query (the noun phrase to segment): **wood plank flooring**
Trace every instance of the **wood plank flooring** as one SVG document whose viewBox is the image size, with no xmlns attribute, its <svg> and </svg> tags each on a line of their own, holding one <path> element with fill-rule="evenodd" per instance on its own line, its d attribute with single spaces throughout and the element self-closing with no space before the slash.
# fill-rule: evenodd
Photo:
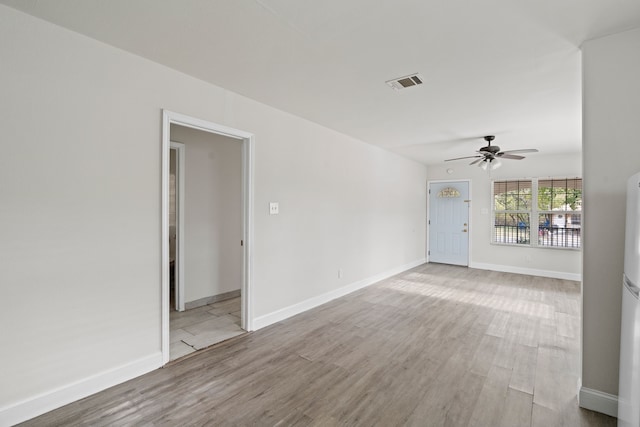
<svg viewBox="0 0 640 427">
<path fill-rule="evenodd" d="M 119 425 L 322 426 L 343 425 L 388 426 L 615 426 L 616 419 L 578 408 L 576 397 L 579 372 L 580 302 L 579 284 L 575 282 L 485 271 L 435 264 L 424 265 L 259 331 L 237 337 L 151 373 L 26 422 L 27 426 L 76 425 Z"/>
</svg>

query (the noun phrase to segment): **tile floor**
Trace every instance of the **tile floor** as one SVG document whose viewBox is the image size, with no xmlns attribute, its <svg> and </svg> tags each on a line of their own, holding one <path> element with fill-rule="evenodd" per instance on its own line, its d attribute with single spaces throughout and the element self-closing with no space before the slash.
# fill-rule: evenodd
<svg viewBox="0 0 640 427">
<path fill-rule="evenodd" d="M 170 317 L 170 360 L 174 360 L 196 351 L 245 333 L 241 328 L 240 311 L 240 297 L 237 297 L 181 312 L 171 310 Z"/>
</svg>

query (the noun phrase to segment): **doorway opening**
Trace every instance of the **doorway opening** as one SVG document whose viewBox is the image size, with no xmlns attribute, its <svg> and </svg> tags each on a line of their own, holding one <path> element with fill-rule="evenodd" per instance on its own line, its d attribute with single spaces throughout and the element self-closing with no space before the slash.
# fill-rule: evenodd
<svg viewBox="0 0 640 427">
<path fill-rule="evenodd" d="M 253 329 L 251 310 L 252 177 L 253 134 L 164 110 L 163 115 L 162 168 L 162 351 L 164 363 Z"/>
</svg>

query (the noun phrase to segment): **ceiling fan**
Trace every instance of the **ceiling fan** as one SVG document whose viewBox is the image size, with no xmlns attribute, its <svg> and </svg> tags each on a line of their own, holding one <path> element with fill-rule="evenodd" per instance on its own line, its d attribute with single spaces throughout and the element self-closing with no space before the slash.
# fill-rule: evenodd
<svg viewBox="0 0 640 427">
<path fill-rule="evenodd" d="M 539 151 L 536 149 L 524 149 L 501 151 L 499 146 L 495 145 L 491 145 L 491 143 L 496 137 L 492 135 L 488 135 L 483 138 L 487 143 L 487 146 L 482 147 L 478 150 L 476 155 L 449 159 L 444 160 L 449 161 L 474 158 L 475 160 L 470 163 L 470 165 L 478 164 L 478 166 L 485 170 L 489 169 L 491 170 L 496 169 L 501 166 L 500 159 L 507 159 L 520 160 L 526 157 L 513 153 L 533 153 Z"/>
</svg>

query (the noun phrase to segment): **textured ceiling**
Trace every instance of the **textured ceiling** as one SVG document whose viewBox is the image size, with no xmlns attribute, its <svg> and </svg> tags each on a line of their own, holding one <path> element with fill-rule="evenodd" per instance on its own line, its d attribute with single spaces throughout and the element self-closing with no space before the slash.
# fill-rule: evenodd
<svg viewBox="0 0 640 427">
<path fill-rule="evenodd" d="M 496 143 L 504 149 L 538 148 L 541 153 L 578 152 L 581 147 L 580 44 L 586 40 L 640 26 L 640 0 L 482 0 L 399 0 L 389 1 L 351 0 L 243 0 L 229 1 L 195 0 L 0 0 L 9 6 L 118 47 L 370 143 L 429 164 L 439 164 L 446 158 L 470 155 L 483 144 L 482 135 L 497 134 Z M 384 81 L 419 71 L 426 81 L 422 86 L 395 93 Z"/>
</svg>

